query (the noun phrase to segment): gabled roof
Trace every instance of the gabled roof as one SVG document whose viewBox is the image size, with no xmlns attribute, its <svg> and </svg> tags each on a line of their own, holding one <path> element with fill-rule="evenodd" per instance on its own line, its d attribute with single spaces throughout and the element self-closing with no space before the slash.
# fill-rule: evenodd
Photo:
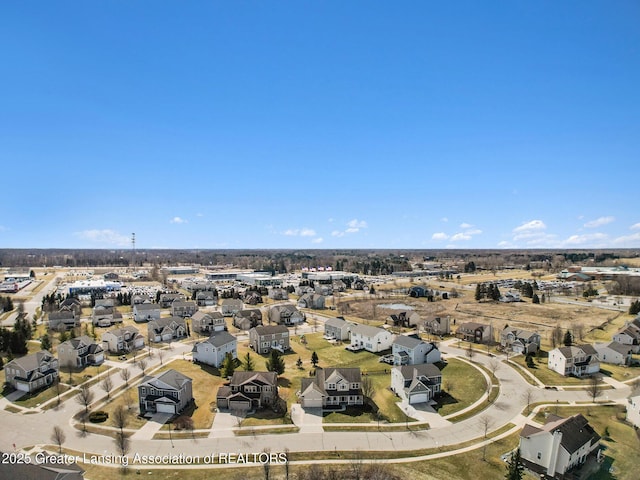
<svg viewBox="0 0 640 480">
<path fill-rule="evenodd" d="M 251 328 L 260 336 L 266 335 L 277 334 L 288 333 L 288 327 L 281 325 L 266 325 L 264 326 L 258 326 Z"/>
<path fill-rule="evenodd" d="M 149 303 L 137 303 L 139 304 L 134 304 L 133 307 L 134 308 L 138 311 L 140 311 L 159 310 L 161 308 L 159 304 Z"/>
<path fill-rule="evenodd" d="M 184 385 L 192 381 L 191 378 L 175 370 L 171 369 L 156 377 L 148 377 L 143 382 L 143 384 L 151 385 L 159 389 L 171 388 L 177 390 L 181 390 Z"/>
<path fill-rule="evenodd" d="M 428 378 L 432 378 L 436 377 L 441 376 L 441 372 L 439 368 L 433 364 L 417 364 L 415 365 L 409 365 L 399 366 L 393 367 L 393 369 L 399 371 L 404 379 L 407 380 L 418 377 L 423 376 Z"/>
<path fill-rule="evenodd" d="M 219 348 L 225 345 L 233 342 L 237 342 L 237 338 L 226 331 L 220 331 L 218 332 L 213 332 L 209 338 L 203 342 L 197 342 L 200 343 L 208 343 L 212 345 L 217 348 Z"/>
<path fill-rule="evenodd" d="M 612 342 L 600 344 L 596 344 L 594 347 L 597 349 L 602 348 L 608 348 L 620 354 L 625 356 L 632 352 L 629 346 L 620 343 L 613 340 Z"/>
<path fill-rule="evenodd" d="M 344 327 L 347 323 L 347 321 L 341 318 L 334 317 L 327 319 L 325 322 L 325 326 L 327 326 L 335 328 L 340 328 Z"/>
<path fill-rule="evenodd" d="M 600 436 L 596 433 L 582 414 L 578 414 L 566 419 L 554 420 L 544 425 L 543 429 L 552 432 L 558 430 L 562 432 L 562 436 L 561 445 L 571 454 L 578 450 L 584 445 L 588 443 L 592 444 L 600 440 Z"/>
<path fill-rule="evenodd" d="M 277 375 L 275 372 L 235 371 L 232 376 L 230 381 L 230 385 L 240 385 L 248 383 L 259 383 L 265 385 L 277 385 Z"/>
<path fill-rule="evenodd" d="M 403 335 L 398 335 L 393 342 L 394 345 L 405 347 L 409 349 L 413 349 L 421 344 L 426 343 L 422 340 L 411 336 Z"/>
<path fill-rule="evenodd" d="M 379 334 L 387 331 L 383 329 L 376 327 L 360 324 L 354 324 L 352 330 L 352 334 L 359 334 L 368 337 L 374 337 Z"/>
<path fill-rule="evenodd" d="M 513 327 L 506 327 L 502 330 L 501 335 L 505 336 L 512 332 L 515 337 L 520 339 L 529 340 L 531 337 L 540 335 L 536 332 L 520 329 Z"/>
<path fill-rule="evenodd" d="M 106 332 L 102 335 L 109 333 L 117 337 L 122 336 L 126 333 L 128 333 L 134 336 L 140 333 L 139 332 L 139 331 L 136 327 L 132 326 L 125 326 L 119 328 L 113 329 Z"/>
<path fill-rule="evenodd" d="M 43 362 L 49 362 L 55 358 L 51 353 L 46 350 L 41 350 L 41 351 L 34 353 L 18 358 L 12 360 L 5 365 L 8 366 L 16 366 L 28 372 L 33 370 L 38 369 Z"/>
</svg>

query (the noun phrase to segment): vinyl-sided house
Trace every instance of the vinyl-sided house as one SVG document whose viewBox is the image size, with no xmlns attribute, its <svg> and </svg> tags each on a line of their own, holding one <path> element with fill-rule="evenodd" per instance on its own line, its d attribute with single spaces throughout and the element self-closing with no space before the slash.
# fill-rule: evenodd
<svg viewBox="0 0 640 480">
<path fill-rule="evenodd" d="M 299 308 L 318 309 L 325 309 L 325 296 L 320 294 L 314 293 L 306 293 L 299 298 L 297 305 Z"/>
<path fill-rule="evenodd" d="M 101 365 L 104 361 L 104 350 L 102 346 L 87 335 L 76 337 L 61 343 L 57 348 L 59 364 L 65 367 L 72 366 L 76 368 L 83 368 L 92 365 Z"/>
<path fill-rule="evenodd" d="M 308 408 L 345 407 L 364 404 L 364 397 L 362 391 L 362 382 L 360 368 L 317 368 L 314 378 L 302 378 L 299 398 L 303 407 Z"/>
<path fill-rule="evenodd" d="M 461 339 L 468 342 L 481 344 L 491 342 L 493 339 L 493 335 L 492 326 L 475 322 L 467 322 L 459 325 L 456 332 L 456 336 Z"/>
<path fill-rule="evenodd" d="M 257 326 L 249 330 L 249 339 L 251 348 L 258 354 L 268 354 L 271 349 L 275 349 L 284 352 L 290 349 L 290 343 L 289 332 L 286 326 L 279 325 L 269 325 L 265 326 Z"/>
<path fill-rule="evenodd" d="M 217 331 L 212 333 L 208 339 L 194 344 L 192 351 L 193 360 L 197 362 L 207 364 L 219 368 L 222 364 L 227 353 L 230 353 L 234 359 L 237 358 L 237 338 L 226 331 Z"/>
<path fill-rule="evenodd" d="M 444 335 L 448 335 L 451 333 L 450 324 L 450 317 L 449 316 L 445 317 L 436 317 L 432 319 L 428 320 L 424 322 L 424 327 L 426 332 L 431 334 L 440 336 Z"/>
<path fill-rule="evenodd" d="M 161 318 L 161 309 L 159 304 L 151 303 L 139 303 L 133 305 L 132 309 L 134 321 L 138 323 L 151 321 L 152 320 L 156 320 Z"/>
<path fill-rule="evenodd" d="M 221 312 L 223 316 L 232 316 L 236 313 L 243 309 L 243 302 L 239 299 L 228 298 L 222 300 L 221 305 Z"/>
<path fill-rule="evenodd" d="M 111 330 L 102 334 L 101 340 L 105 349 L 112 353 L 120 353 L 133 351 L 144 347 L 144 337 L 134 326 L 124 326 L 124 327 Z"/>
<path fill-rule="evenodd" d="M 176 414 L 182 411 L 187 405 L 193 401 L 192 388 L 192 379 L 175 370 L 171 369 L 156 377 L 146 376 L 138 387 L 139 406 L 141 415 L 149 413 L 167 413 Z"/>
<path fill-rule="evenodd" d="M 27 392 L 33 392 L 51 385 L 59 375 L 59 362 L 51 353 L 44 350 L 12 360 L 4 366 L 6 381 L 17 390 Z"/>
<path fill-rule="evenodd" d="M 621 329 L 613 335 L 612 340 L 632 348 L 633 353 L 640 353 L 640 317 L 636 317 L 634 320 L 627 324 Z"/>
<path fill-rule="evenodd" d="M 102 327 L 106 326 L 110 326 L 116 323 L 120 323 L 123 321 L 121 313 L 114 307 L 110 306 L 98 305 L 93 308 L 92 319 L 93 325 Z"/>
<path fill-rule="evenodd" d="M 304 314 L 297 309 L 296 306 L 289 304 L 283 304 L 279 305 L 276 305 L 270 308 L 268 314 L 270 322 L 280 325 L 285 325 L 290 326 L 302 323 L 305 319 Z"/>
<path fill-rule="evenodd" d="M 530 331 L 507 326 L 500 332 L 500 342 L 502 347 L 507 348 L 518 354 L 532 354 L 536 353 L 540 346 L 541 337 L 538 333 Z"/>
<path fill-rule="evenodd" d="M 226 330 L 226 323 L 223 315 L 219 312 L 211 312 L 205 313 L 201 311 L 197 311 L 191 316 L 192 322 L 192 327 L 195 332 L 202 334 L 208 334 L 214 332 Z"/>
<path fill-rule="evenodd" d="M 48 322 L 49 329 L 57 331 L 61 331 L 70 329 L 78 327 L 80 324 L 80 317 L 76 315 L 75 310 L 71 309 L 67 310 L 62 310 L 55 312 L 50 312 L 48 315 L 49 324 Z"/>
<path fill-rule="evenodd" d="M 392 352 L 395 365 L 410 365 L 439 362 L 441 359 L 441 354 L 436 345 L 430 342 L 426 342 L 414 336 L 402 335 L 397 335 L 392 344 Z"/>
<path fill-rule="evenodd" d="M 171 307 L 172 303 L 177 300 L 180 301 L 185 300 L 184 295 L 179 293 L 162 293 L 159 298 L 159 303 L 162 308 L 167 308 Z"/>
<path fill-rule="evenodd" d="M 262 313 L 260 309 L 245 309 L 240 311 L 233 315 L 233 326 L 239 329 L 244 330 L 249 330 L 256 326 L 262 325 Z"/>
<path fill-rule="evenodd" d="M 393 367 L 391 371 L 391 390 L 395 392 L 402 400 L 410 404 L 424 403 L 429 402 L 441 391 L 442 376 L 439 368 L 432 364 L 420 364 L 416 365 L 406 365 Z"/>
<path fill-rule="evenodd" d="M 193 301 L 187 301 L 175 300 L 171 305 L 171 314 L 176 317 L 189 317 L 198 311 L 198 305 Z"/>
<path fill-rule="evenodd" d="M 572 468 L 584 463 L 589 455 L 598 450 L 600 437 L 589 424 L 585 417 L 581 413 L 568 418 L 563 418 L 553 415 L 549 416 L 544 426 L 540 427 L 528 424 L 524 426 L 520 434 L 520 450 L 522 461 L 526 468 L 540 475 L 544 474 L 555 479 L 567 472 Z"/>
<path fill-rule="evenodd" d="M 578 377 L 588 376 L 600 371 L 600 363 L 595 349 L 590 345 L 582 345 L 580 346 L 567 346 L 554 349 L 549 352 L 548 361 L 548 368 L 564 376 L 572 375 Z"/>
<path fill-rule="evenodd" d="M 640 389 L 635 389 L 631 394 L 628 399 L 628 404 L 626 410 L 626 420 L 637 428 L 640 428 Z"/>
<path fill-rule="evenodd" d="M 198 306 L 204 307 L 205 306 L 213 306 L 217 305 L 217 299 L 216 292 L 209 290 L 201 290 L 196 293 L 195 300 Z"/>
<path fill-rule="evenodd" d="M 346 321 L 343 317 L 334 317 L 326 320 L 324 326 L 324 337 L 327 339 L 331 339 L 343 341 L 347 341 L 350 339 L 351 331 L 355 323 Z"/>
<path fill-rule="evenodd" d="M 391 314 L 388 319 L 386 323 L 389 323 L 395 326 L 410 328 L 417 326 L 421 320 L 420 316 L 417 312 L 413 311 L 403 311 L 396 314 Z"/>
<path fill-rule="evenodd" d="M 618 342 L 613 341 L 606 343 L 597 343 L 593 344 L 593 348 L 594 348 L 601 363 L 605 363 L 619 365 L 630 365 L 632 361 L 632 347 L 629 345 L 624 345 Z"/>
<path fill-rule="evenodd" d="M 268 291 L 268 295 L 270 299 L 277 300 L 287 300 L 288 298 L 288 291 L 282 288 L 270 288 Z"/>
<path fill-rule="evenodd" d="M 147 325 L 147 330 L 149 342 L 162 342 L 185 337 L 187 334 L 186 323 L 184 319 L 179 317 L 169 317 L 150 321 Z"/>
<path fill-rule="evenodd" d="M 360 324 L 356 324 L 352 327 L 351 334 L 351 343 L 349 349 L 354 350 L 359 350 L 364 349 L 370 352 L 375 353 L 390 349 L 393 341 L 393 335 L 388 331 L 384 329 Z"/>
<path fill-rule="evenodd" d="M 267 407 L 274 407 L 278 399 L 277 373 L 273 372 L 239 371 L 235 371 L 228 385 L 219 387 L 216 398 L 218 408 L 224 408 L 233 411 L 248 412 L 246 411 Z"/>
</svg>

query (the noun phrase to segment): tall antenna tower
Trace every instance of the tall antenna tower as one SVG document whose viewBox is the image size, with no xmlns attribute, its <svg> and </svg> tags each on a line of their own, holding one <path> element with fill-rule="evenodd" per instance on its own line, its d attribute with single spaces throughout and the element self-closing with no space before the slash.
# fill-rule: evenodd
<svg viewBox="0 0 640 480">
<path fill-rule="evenodd" d="M 131 239 L 132 251 L 132 266 L 135 267 L 136 259 L 136 242 L 135 233 L 132 233 Z"/>
</svg>

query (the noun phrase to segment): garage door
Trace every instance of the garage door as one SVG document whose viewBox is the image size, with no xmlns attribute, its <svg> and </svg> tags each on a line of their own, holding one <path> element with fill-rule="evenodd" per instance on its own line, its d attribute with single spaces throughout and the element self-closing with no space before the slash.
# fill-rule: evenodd
<svg viewBox="0 0 640 480">
<path fill-rule="evenodd" d="M 409 404 L 423 403 L 428 401 L 428 394 L 426 393 L 422 393 L 420 394 L 411 395 Z"/>
<path fill-rule="evenodd" d="M 159 413 L 175 413 L 175 406 L 171 404 L 156 404 L 156 411 Z"/>
<path fill-rule="evenodd" d="M 25 383 L 19 382 L 17 382 L 16 385 L 16 389 L 20 391 L 28 392 L 29 390 L 29 385 Z"/>
<path fill-rule="evenodd" d="M 321 408 L 322 406 L 322 398 L 305 398 L 303 401 L 303 407 L 308 408 Z"/>
</svg>

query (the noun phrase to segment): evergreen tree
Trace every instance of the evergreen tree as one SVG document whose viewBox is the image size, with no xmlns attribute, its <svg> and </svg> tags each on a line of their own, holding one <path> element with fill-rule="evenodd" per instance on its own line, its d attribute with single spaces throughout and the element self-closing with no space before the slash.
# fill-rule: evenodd
<svg viewBox="0 0 640 480">
<path fill-rule="evenodd" d="M 224 379 L 232 376 L 235 370 L 235 360 L 230 352 L 226 353 L 226 354 L 222 364 L 222 370 L 221 375 Z"/>
<path fill-rule="evenodd" d="M 540 298 L 535 292 L 532 298 L 532 303 L 537 304 L 541 303 L 540 302 Z"/>
<path fill-rule="evenodd" d="M 311 359 L 311 363 L 312 363 L 314 367 L 317 367 L 318 362 L 319 364 L 319 359 L 317 354 L 314 350 L 312 353 Z"/>
<path fill-rule="evenodd" d="M 44 335 L 41 339 L 41 349 L 44 350 L 50 350 L 51 348 L 51 343 L 50 339 L 48 335 Z"/>
<path fill-rule="evenodd" d="M 524 465 L 522 464 L 520 451 L 518 447 L 512 454 L 507 462 L 506 469 L 507 467 L 507 472 L 505 476 L 505 480 L 522 480 L 524 473 Z"/>
<path fill-rule="evenodd" d="M 497 285 L 492 284 L 493 288 L 491 294 L 491 298 L 492 300 L 497 301 L 500 299 L 501 295 L 501 294 Z"/>
<path fill-rule="evenodd" d="M 279 375 L 283 374 L 285 370 L 285 364 L 284 360 L 281 355 L 277 350 L 273 349 L 270 352 L 269 358 L 266 361 L 266 367 L 268 371 L 275 372 Z"/>
<path fill-rule="evenodd" d="M 475 295 L 475 299 L 476 301 L 480 301 L 483 298 L 482 293 L 482 288 L 480 283 L 479 282 L 476 286 Z"/>
<path fill-rule="evenodd" d="M 631 302 L 628 313 L 632 315 L 636 315 L 640 313 L 640 300 L 636 300 L 632 302 Z"/>
<path fill-rule="evenodd" d="M 573 336 L 570 330 L 567 330 L 564 335 L 563 340 L 564 345 L 567 346 L 571 346 L 573 342 Z"/>
<path fill-rule="evenodd" d="M 254 371 L 255 366 L 252 358 L 250 354 L 250 352 L 247 352 L 244 358 L 243 365 L 245 371 Z"/>
<path fill-rule="evenodd" d="M 296 363 L 296 365 L 298 369 L 302 369 L 303 362 L 302 361 L 300 357 L 299 357 Z"/>
<path fill-rule="evenodd" d="M 62 331 L 61 333 L 60 331 L 59 340 L 61 344 L 69 339 L 68 333 L 66 331 Z"/>
<path fill-rule="evenodd" d="M 0 369 L 1 371 L 4 367 L 4 362 L 2 356 L 0 356 Z"/>
</svg>

